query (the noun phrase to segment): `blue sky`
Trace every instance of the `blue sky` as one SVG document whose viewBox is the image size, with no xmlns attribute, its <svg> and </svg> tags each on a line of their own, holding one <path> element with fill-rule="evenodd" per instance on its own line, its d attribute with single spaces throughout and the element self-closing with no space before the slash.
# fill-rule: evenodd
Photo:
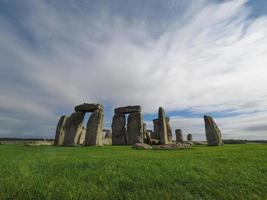
<svg viewBox="0 0 267 200">
<path fill-rule="evenodd" d="M 105 105 L 105 127 L 110 128 L 114 107 L 128 105 L 141 105 L 146 123 L 151 128 L 159 106 L 164 107 L 171 120 L 172 129 L 181 128 L 185 134 L 191 132 L 196 139 L 205 139 L 203 115 L 208 114 L 214 117 L 222 131 L 224 138 L 259 139 L 267 139 L 267 56 L 267 2 L 263 0 L 246 1 L 242 0 L 227 1 L 219 0 L 137 0 L 133 1 L 119 0 L 88 0 L 43 0 L 38 1 L 0 0 L 0 93 L 0 137 L 53 137 L 57 121 L 61 115 L 71 115 L 75 105 L 85 102 L 99 102 Z"/>
</svg>

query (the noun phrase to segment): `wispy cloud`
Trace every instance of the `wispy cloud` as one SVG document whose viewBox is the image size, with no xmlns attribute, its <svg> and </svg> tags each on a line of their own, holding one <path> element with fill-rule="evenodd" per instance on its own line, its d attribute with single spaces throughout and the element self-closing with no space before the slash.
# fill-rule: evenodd
<svg viewBox="0 0 267 200">
<path fill-rule="evenodd" d="M 220 118 L 221 125 L 230 137 L 242 137 L 249 131 L 247 124 L 263 126 L 267 111 L 266 69 L 267 63 L 266 55 L 267 49 L 267 19 L 264 15 L 256 18 L 249 17 L 252 12 L 244 1 L 229 1 L 218 3 L 207 1 L 168 1 L 164 4 L 156 1 L 152 2 L 152 10 L 145 2 L 131 9 L 129 5 L 101 3 L 66 1 L 25 1 L 25 14 L 16 21 L 20 28 L 14 26 L 9 18 L 0 15 L 0 57 L 1 61 L 0 90 L 0 114 L 4 117 L 19 119 L 31 119 L 20 123 L 15 121 L 12 125 L 1 126 L 0 134 L 8 131 L 15 135 L 23 134 L 52 136 L 58 114 L 71 113 L 74 105 L 83 102 L 102 102 L 110 108 L 120 105 L 139 104 L 143 106 L 144 113 L 152 113 L 157 111 L 158 106 L 163 106 L 169 111 L 186 109 L 198 113 L 233 111 L 237 116 Z M 178 117 L 172 122 L 173 128 L 182 123 L 187 132 L 195 132 L 203 135 L 202 119 Z M 267 133 L 256 133 L 244 137 L 258 137 L 267 138 Z M 111 111 L 107 110 L 106 124 L 110 122 Z M 18 124 L 24 127 L 19 130 Z"/>
</svg>

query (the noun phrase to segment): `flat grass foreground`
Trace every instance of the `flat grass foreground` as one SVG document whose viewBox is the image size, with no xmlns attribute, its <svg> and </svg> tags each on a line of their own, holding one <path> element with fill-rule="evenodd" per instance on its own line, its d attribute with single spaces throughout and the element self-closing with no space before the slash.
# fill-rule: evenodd
<svg viewBox="0 0 267 200">
<path fill-rule="evenodd" d="M 136 150 L 128 146 L 81 147 L 32 146 L 14 145 L 0 145 L 0 199 L 57 199 L 61 200 L 72 199 L 168 199 L 258 199 L 267 199 L 267 144 L 243 144 L 241 145 L 225 145 L 221 147 L 194 146 L 192 149 L 167 151 L 161 150 Z"/>
</svg>

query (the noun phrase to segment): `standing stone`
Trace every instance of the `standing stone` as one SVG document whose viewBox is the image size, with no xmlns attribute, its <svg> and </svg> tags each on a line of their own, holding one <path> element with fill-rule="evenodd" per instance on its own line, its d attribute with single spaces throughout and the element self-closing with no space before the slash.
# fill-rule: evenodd
<svg viewBox="0 0 267 200">
<path fill-rule="evenodd" d="M 55 137 L 54 144 L 57 145 L 62 145 L 64 140 L 65 133 L 64 128 L 66 121 L 68 117 L 66 116 L 62 116 L 59 121 L 57 125 Z"/>
<path fill-rule="evenodd" d="M 183 143 L 184 142 L 183 138 L 182 131 L 181 129 L 177 129 L 175 130 L 176 136 L 176 143 Z"/>
<path fill-rule="evenodd" d="M 209 146 L 218 146 L 223 145 L 223 142 L 221 132 L 217 125 L 213 119 L 212 117 L 208 116 L 204 116 L 205 128 L 206 135 L 207 141 Z"/>
<path fill-rule="evenodd" d="M 143 123 L 143 139 L 147 139 L 147 136 L 146 131 L 147 133 L 146 123 Z"/>
<path fill-rule="evenodd" d="M 160 140 L 160 144 L 164 144 L 162 145 L 168 144 L 168 138 L 167 129 L 167 125 L 166 121 L 165 112 L 163 108 L 161 107 L 160 106 L 158 113 L 158 120 L 159 120 L 158 124 L 159 132 Z"/>
<path fill-rule="evenodd" d="M 153 122 L 153 128 L 154 130 L 152 136 L 151 134 L 151 138 L 160 140 L 159 129 L 159 120 L 158 119 L 154 119 Z"/>
<path fill-rule="evenodd" d="M 77 111 L 79 112 L 75 112 L 66 120 L 65 125 L 64 132 L 65 130 L 65 135 L 63 143 L 64 146 L 72 146 L 78 144 L 78 140 L 80 131 L 82 126 L 82 124 L 84 117 L 85 114 L 83 112 Z"/>
<path fill-rule="evenodd" d="M 78 144 L 83 145 L 85 144 L 85 141 L 86 131 L 85 127 L 82 127 L 81 131 L 80 129 L 80 134 L 78 140 Z"/>
<path fill-rule="evenodd" d="M 111 130 L 104 129 L 105 134 L 104 138 L 107 139 L 112 139 L 112 134 Z"/>
<path fill-rule="evenodd" d="M 143 121 L 142 116 L 140 112 L 133 112 L 128 115 L 127 124 L 127 134 L 128 140 L 127 144 L 143 143 Z"/>
<path fill-rule="evenodd" d="M 102 133 L 103 127 L 103 121 L 104 117 L 103 112 L 102 110 L 97 109 L 95 110 L 94 110 L 89 119 L 87 125 L 85 141 L 85 146 L 100 146 L 102 145 L 103 131 Z"/>
<path fill-rule="evenodd" d="M 113 116 L 112 125 L 112 145 L 123 145 L 127 144 L 127 137 L 125 123 L 126 125 L 126 119 L 124 114 L 116 114 Z"/>
<path fill-rule="evenodd" d="M 167 128 L 168 142 L 171 143 L 172 143 L 172 132 L 171 127 L 169 121 L 169 117 L 166 117 L 166 124 Z"/>
<path fill-rule="evenodd" d="M 187 141 L 192 142 L 192 134 L 189 133 L 187 136 Z"/>
</svg>

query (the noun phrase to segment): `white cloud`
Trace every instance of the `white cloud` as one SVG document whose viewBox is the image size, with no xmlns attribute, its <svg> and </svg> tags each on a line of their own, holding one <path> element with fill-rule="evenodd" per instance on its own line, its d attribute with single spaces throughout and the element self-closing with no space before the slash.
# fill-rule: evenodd
<svg viewBox="0 0 267 200">
<path fill-rule="evenodd" d="M 0 57 L 2 61 L 0 67 L 2 75 L 0 91 L 4 96 L 0 98 L 0 109 L 5 110 L 5 114 L 16 116 L 16 111 L 22 111 L 46 120 L 44 125 L 51 126 L 57 124 L 50 121 L 58 116 L 57 110 L 69 108 L 66 112 L 71 112 L 74 105 L 83 102 L 103 102 L 112 108 L 119 105 L 138 104 L 142 105 L 145 113 L 156 112 L 158 107 L 162 106 L 169 111 L 189 109 L 197 113 L 231 110 L 238 113 L 262 111 L 264 115 L 255 114 L 262 123 L 267 111 L 266 69 L 267 63 L 266 55 L 267 49 L 267 18 L 263 16 L 258 18 L 247 18 L 250 11 L 244 1 L 230 1 L 215 4 L 204 1 L 193 2 L 180 16 L 169 18 L 163 23 L 167 24 L 154 35 L 151 20 L 139 18 L 131 21 L 118 14 L 114 14 L 107 8 L 101 8 L 99 13 L 93 16 L 84 14 L 60 10 L 48 4 L 29 1 L 29 12 L 22 21 L 25 28 L 30 36 L 30 43 L 26 42 L 22 35 L 18 35 L 5 20 L 0 18 L 1 31 L 0 36 Z M 223 125 L 228 133 L 239 138 L 244 132 L 244 123 L 239 123 L 237 115 L 235 121 L 238 125 L 234 127 L 230 126 L 232 118 L 222 118 Z M 188 132 L 203 132 L 203 126 L 195 119 L 178 118 Z M 248 114 L 246 123 L 254 123 L 252 117 Z M 261 134 L 263 138 L 267 138 L 267 134 Z"/>
</svg>

